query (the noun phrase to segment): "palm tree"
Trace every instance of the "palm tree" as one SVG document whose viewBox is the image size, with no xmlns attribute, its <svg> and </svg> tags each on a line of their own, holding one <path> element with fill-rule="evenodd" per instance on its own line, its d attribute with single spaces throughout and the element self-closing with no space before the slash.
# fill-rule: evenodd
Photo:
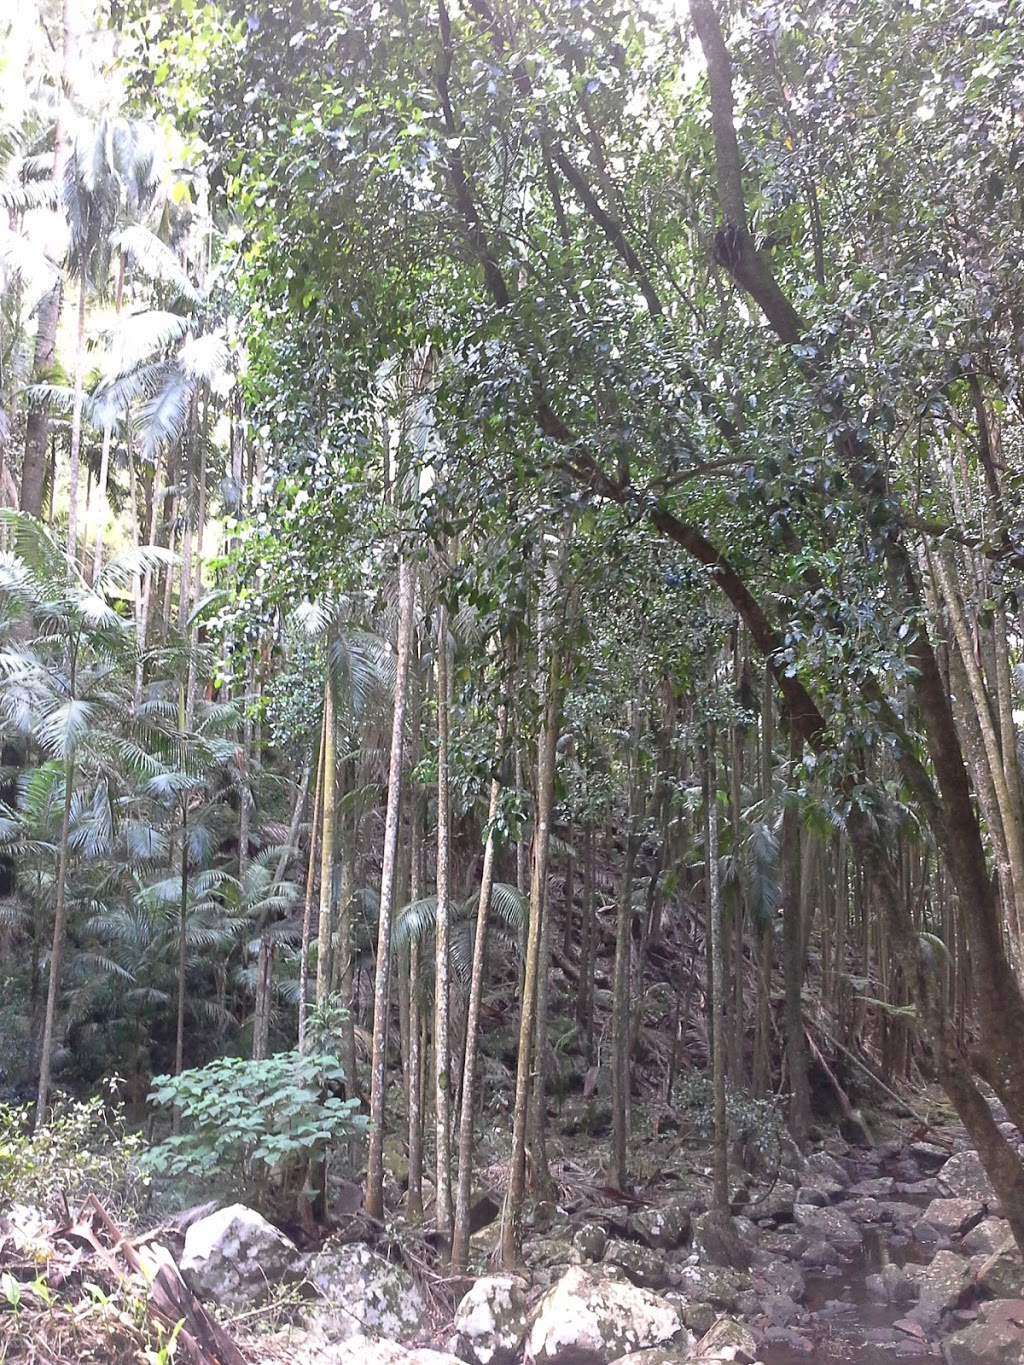
<svg viewBox="0 0 1024 1365">
<path fill-rule="evenodd" d="M 36 631 L 27 641 L 10 633 L 0 656 L 6 684 L 0 702 L 8 722 L 60 766 L 63 787 L 49 979 L 40 1060 L 36 1123 L 44 1124 L 49 1095 L 62 956 L 66 933 L 73 800 L 76 773 L 83 764 L 102 768 L 112 746 L 110 723 L 124 713 L 129 697 L 126 687 L 132 640 L 132 627 L 116 609 L 114 598 L 129 586 L 141 565 L 162 561 L 166 556 L 153 549 L 112 560 L 94 588 L 88 584 L 44 526 L 26 514 L 3 509 L 0 518 L 13 550 L 0 557 L 0 593 L 15 613 L 20 614 Z"/>
</svg>

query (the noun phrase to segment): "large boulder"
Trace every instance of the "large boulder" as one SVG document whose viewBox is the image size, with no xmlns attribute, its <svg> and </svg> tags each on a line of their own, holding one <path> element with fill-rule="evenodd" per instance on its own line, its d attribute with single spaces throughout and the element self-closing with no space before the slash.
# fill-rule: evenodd
<svg viewBox="0 0 1024 1365">
<path fill-rule="evenodd" d="M 938 1182 L 943 1193 L 952 1198 L 972 1199 L 991 1204 L 996 1203 L 996 1197 L 977 1152 L 972 1149 L 952 1155 L 942 1167 L 938 1176 Z"/>
<path fill-rule="evenodd" d="M 933 1199 L 924 1212 L 921 1220 L 935 1230 L 939 1237 L 959 1237 L 981 1222 L 985 1215 L 985 1206 L 975 1199 L 955 1197 Z M 918 1240 L 927 1240 L 927 1238 L 918 1236 Z"/>
<path fill-rule="evenodd" d="M 451 1351 L 468 1365 L 511 1365 L 521 1357 L 527 1324 L 527 1302 L 522 1282 L 510 1276 L 485 1276 L 478 1280 L 461 1301 L 454 1317 L 454 1334 L 450 1343 Z"/>
<path fill-rule="evenodd" d="M 943 1357 L 947 1365 L 1024 1365 L 1024 1302 L 1002 1300 L 982 1305 L 977 1322 L 945 1340 L 942 1347 Z"/>
<path fill-rule="evenodd" d="M 929 1264 L 918 1268 L 915 1275 L 920 1291 L 918 1304 L 913 1316 L 924 1326 L 930 1328 L 937 1323 L 942 1314 L 956 1308 L 967 1284 L 966 1265 L 964 1259 L 953 1251 L 940 1251 Z"/>
<path fill-rule="evenodd" d="M 694 1250 L 698 1252 L 702 1261 L 735 1269 L 745 1269 L 750 1261 L 748 1249 L 741 1238 L 732 1219 L 727 1214 L 711 1211 L 694 1218 L 692 1230 Z"/>
<path fill-rule="evenodd" d="M 361 1336 L 353 1337 L 342 1343 L 333 1345 L 323 1365 L 361 1365 L 463 1365 L 457 1358 L 447 1353 L 425 1348 L 406 1348 L 392 1341 Z"/>
<path fill-rule="evenodd" d="M 1012 1235 L 987 1256 L 972 1261 L 974 1283 L 979 1294 L 990 1299 L 1010 1299 L 1024 1294 L 1024 1263 Z"/>
<path fill-rule="evenodd" d="M 301 1281 L 306 1275 L 307 1261 L 292 1241 L 257 1212 L 241 1204 L 235 1204 L 200 1219 L 188 1227 L 180 1268 L 187 1285 L 199 1299 L 232 1309 L 250 1308 L 266 1303 L 275 1287 Z"/>
<path fill-rule="evenodd" d="M 664 1299 L 647 1290 L 583 1268 L 572 1268 L 541 1298 L 534 1311 L 526 1338 L 525 1365 L 609 1365 L 624 1355 L 649 1347 L 675 1345 L 685 1348 L 691 1344 L 679 1311 Z"/>
<path fill-rule="evenodd" d="M 388 1261 L 362 1244 L 338 1244 L 329 1242 L 310 1262 L 307 1275 L 320 1297 L 308 1314 L 320 1329 L 337 1341 L 343 1341 L 361 1334 L 378 1335 L 395 1340 L 411 1337 L 419 1331 L 426 1315 L 426 1305 L 410 1274 L 402 1267 Z"/>
<path fill-rule="evenodd" d="M 963 1236 L 962 1248 L 972 1256 L 981 1255 L 988 1255 L 1000 1249 L 1012 1235 L 1009 1222 L 1003 1219 L 989 1216 Z"/>
</svg>

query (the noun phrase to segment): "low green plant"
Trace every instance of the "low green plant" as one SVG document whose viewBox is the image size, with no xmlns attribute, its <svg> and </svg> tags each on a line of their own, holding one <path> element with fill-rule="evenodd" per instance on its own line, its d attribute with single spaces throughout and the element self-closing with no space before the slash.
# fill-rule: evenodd
<svg viewBox="0 0 1024 1365">
<path fill-rule="evenodd" d="M 323 1160 L 336 1143 L 366 1131 L 367 1119 L 358 1113 L 358 1101 L 340 1097 L 346 1077 L 336 1057 L 326 1054 L 302 1054 L 292 1051 L 258 1061 L 227 1057 L 176 1076 L 155 1077 L 149 1101 L 158 1107 L 179 1109 L 184 1132 L 168 1137 L 144 1155 L 144 1167 L 159 1175 L 205 1179 L 226 1178 L 256 1206 L 265 1205 L 272 1195 L 288 1195 L 303 1184 L 308 1163 Z"/>
<path fill-rule="evenodd" d="M 32 1106 L 0 1105 L 0 1208 L 14 1202 L 43 1205 L 60 1190 L 72 1201 L 91 1191 L 115 1213 L 123 1214 L 142 1204 L 146 1187 L 135 1163 L 143 1144 L 140 1136 L 127 1130 L 120 1105 L 108 1105 L 101 1096 L 82 1101 L 68 1100 L 57 1106 L 45 1127 L 32 1131 Z"/>
</svg>

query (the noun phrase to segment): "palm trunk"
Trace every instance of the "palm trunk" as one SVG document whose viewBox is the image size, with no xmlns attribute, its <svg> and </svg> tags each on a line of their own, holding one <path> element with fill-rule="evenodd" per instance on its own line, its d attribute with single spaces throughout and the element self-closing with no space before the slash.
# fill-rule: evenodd
<svg viewBox="0 0 1024 1365">
<path fill-rule="evenodd" d="M 74 759 L 69 757 L 65 764 L 65 791 L 63 807 L 56 893 L 54 929 L 49 972 L 49 978 L 40 1061 L 40 1069 L 35 1121 L 37 1131 L 45 1125 L 51 1080 L 53 1040 L 60 984 L 61 964 L 66 928 L 66 890 L 68 878 L 70 821 L 74 772 Z"/>
<path fill-rule="evenodd" d="M 68 536 L 67 551 L 69 562 L 73 564 L 77 561 L 78 508 L 82 415 L 84 395 L 85 341 L 87 306 L 87 283 L 84 263 L 83 262 L 79 293 L 73 412 L 70 445 L 69 476 L 70 480 Z"/>
<path fill-rule="evenodd" d="M 399 614 L 396 677 L 384 843 L 374 995 L 374 1012 L 371 1063 L 370 1127 L 364 1208 L 372 1218 L 383 1218 L 383 1167 L 384 1113 L 392 919 L 397 861 L 405 718 L 408 703 L 410 654 L 412 642 L 416 579 L 414 562 L 407 555 L 401 562 L 399 585 Z"/>
</svg>

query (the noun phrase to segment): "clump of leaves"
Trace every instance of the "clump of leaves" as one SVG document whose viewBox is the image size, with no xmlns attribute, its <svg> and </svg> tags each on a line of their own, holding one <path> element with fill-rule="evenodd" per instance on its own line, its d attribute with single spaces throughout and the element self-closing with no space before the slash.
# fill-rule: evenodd
<svg viewBox="0 0 1024 1365">
<path fill-rule="evenodd" d="M 124 1212 L 142 1205 L 146 1187 L 136 1164 L 142 1147 L 142 1137 L 127 1131 L 120 1106 L 108 1107 L 99 1095 L 84 1101 L 68 1100 L 57 1107 L 46 1125 L 33 1132 L 31 1106 L 0 1104 L 0 1208 L 12 1202 L 44 1206 L 60 1191 L 72 1202 L 93 1192 L 107 1208 Z"/>
<path fill-rule="evenodd" d="M 337 1058 L 328 1054 L 303 1054 L 292 1051 L 258 1061 L 227 1057 L 176 1076 L 156 1076 L 149 1099 L 155 1106 L 179 1109 L 184 1131 L 166 1139 L 143 1155 L 146 1169 L 171 1177 L 225 1178 L 257 1207 L 266 1206 L 272 1190 L 285 1195 L 291 1185 L 302 1182 L 309 1162 L 322 1160 L 336 1143 L 366 1131 L 367 1119 L 358 1112 L 358 1100 L 342 1098 L 345 1076 Z"/>
</svg>

